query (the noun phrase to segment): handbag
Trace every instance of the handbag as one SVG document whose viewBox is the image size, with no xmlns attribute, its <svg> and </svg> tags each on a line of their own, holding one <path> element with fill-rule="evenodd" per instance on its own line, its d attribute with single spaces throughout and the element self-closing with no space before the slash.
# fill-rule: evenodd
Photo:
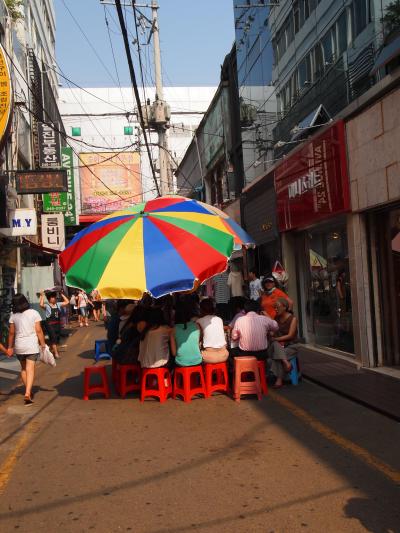
<svg viewBox="0 0 400 533">
<path fill-rule="evenodd" d="M 56 362 L 54 356 L 47 345 L 43 346 L 45 347 L 40 347 L 39 354 L 39 360 L 45 364 L 47 364 L 53 367 L 54 367 L 56 366 Z"/>
</svg>

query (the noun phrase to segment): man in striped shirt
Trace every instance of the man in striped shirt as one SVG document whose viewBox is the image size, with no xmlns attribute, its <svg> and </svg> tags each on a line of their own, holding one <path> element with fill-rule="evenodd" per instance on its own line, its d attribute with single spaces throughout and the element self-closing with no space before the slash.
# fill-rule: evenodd
<svg viewBox="0 0 400 533">
<path fill-rule="evenodd" d="M 276 321 L 265 315 L 258 314 L 259 308 L 259 304 L 255 301 L 250 300 L 246 302 L 245 307 L 246 315 L 237 319 L 233 328 L 231 335 L 232 341 L 239 341 L 239 347 L 232 350 L 232 356 L 254 356 L 259 360 L 265 360 L 268 356 L 268 338 L 270 334 L 278 331 L 279 327 Z M 274 351 L 281 349 L 285 358 L 284 350 L 279 343 L 274 342 Z"/>
</svg>

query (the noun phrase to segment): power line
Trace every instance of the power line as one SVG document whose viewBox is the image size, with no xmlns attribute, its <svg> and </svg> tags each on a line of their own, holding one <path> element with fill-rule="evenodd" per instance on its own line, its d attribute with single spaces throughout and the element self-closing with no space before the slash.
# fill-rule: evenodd
<svg viewBox="0 0 400 533">
<path fill-rule="evenodd" d="M 132 4 L 134 19 L 135 28 L 136 36 L 137 51 L 139 62 L 140 71 L 141 75 L 142 85 L 143 94 L 146 105 L 147 105 L 147 100 L 146 91 L 144 83 L 143 64 L 142 65 L 141 49 L 139 41 L 138 26 L 137 17 L 136 13 L 135 0 L 132 0 Z M 148 123 L 148 132 L 150 140 L 151 140 L 151 135 L 150 126 Z M 150 148 L 152 160 L 153 158 L 153 152 Z"/>
<path fill-rule="evenodd" d="M 126 54 L 132 83 L 134 90 L 141 125 L 151 168 L 158 195 L 160 196 L 160 192 L 158 183 L 156 178 L 155 171 L 149 145 L 145 126 L 142 111 L 140 98 L 137 85 L 135 72 L 134 70 L 130 48 L 128 38 L 127 32 L 123 16 L 120 0 L 115 0 L 119 20 L 123 37 Z"/>
<path fill-rule="evenodd" d="M 100 56 L 97 51 L 88 38 L 87 35 L 78 22 L 68 7 L 65 2 L 65 0 L 61 0 L 65 8 L 68 12 L 85 39 L 104 68 L 108 74 L 115 85 L 117 85 L 117 84 L 111 73 L 106 65 Z"/>
<path fill-rule="evenodd" d="M 115 69 L 116 74 L 120 91 L 121 97 L 123 104 L 123 105 L 126 109 L 126 106 L 123 95 L 122 90 L 121 84 L 118 71 L 115 55 L 110 32 L 108 19 L 107 18 L 106 6 L 105 5 L 103 6 L 104 10 L 104 14 L 106 26 L 111 50 Z"/>
<path fill-rule="evenodd" d="M 52 122 L 52 118 L 39 100 L 34 92 L 31 88 L 27 80 L 16 65 L 9 53 L 4 49 L 7 56 L 14 68 L 25 82 L 28 89 L 31 93 L 39 106 L 48 117 Z M 89 171 L 96 179 L 102 183 L 104 187 L 108 190 L 114 195 L 119 197 L 123 201 L 127 200 L 114 191 L 94 173 L 90 167 L 87 167 Z M 57 132 L 66 140 L 70 137 L 67 135 L 52 123 L 50 124 L 50 128 Z M 25 107 L 31 115 L 35 118 L 40 122 L 42 121 L 42 117 L 40 117 L 25 103 Z M 81 161 L 80 157 L 73 146 L 69 145 L 74 153 L 78 158 Z M 82 162 L 84 167 L 86 165 Z"/>
</svg>

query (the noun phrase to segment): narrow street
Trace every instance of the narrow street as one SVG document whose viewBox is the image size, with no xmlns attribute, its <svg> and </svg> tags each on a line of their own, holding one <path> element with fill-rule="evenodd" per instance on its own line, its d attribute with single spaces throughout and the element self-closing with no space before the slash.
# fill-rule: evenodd
<svg viewBox="0 0 400 533">
<path fill-rule="evenodd" d="M 113 394 L 111 399 L 82 400 L 83 368 L 91 364 L 94 340 L 105 335 L 102 327 L 91 324 L 90 328 L 75 329 L 56 368 L 39 366 L 34 406 L 24 407 L 20 388 L 0 405 L 1 442 L 0 453 L 0 517 L 2 533 L 17 531 L 104 532 L 130 531 L 151 533 L 182 532 L 196 530 L 208 532 L 244 532 L 343 531 L 400 532 L 400 487 L 399 424 L 308 382 L 272 392 L 261 400 L 242 400 L 239 404 L 222 395 L 196 400 L 189 404 L 169 399 L 163 406 L 151 399 L 142 404 L 132 394 L 123 400 Z"/>
</svg>

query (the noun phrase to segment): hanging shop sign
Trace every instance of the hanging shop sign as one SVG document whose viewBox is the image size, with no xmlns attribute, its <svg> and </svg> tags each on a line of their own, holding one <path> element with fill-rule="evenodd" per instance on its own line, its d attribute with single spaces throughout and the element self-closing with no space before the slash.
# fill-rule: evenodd
<svg viewBox="0 0 400 533">
<path fill-rule="evenodd" d="M 60 152 L 61 148 L 61 143 L 59 131 L 59 125 L 56 123 L 52 123 L 38 122 L 39 153 L 39 166 L 42 168 L 61 168 L 61 156 Z"/>
<path fill-rule="evenodd" d="M 66 170 L 67 176 L 68 185 L 67 200 L 67 209 L 65 213 L 65 225 L 70 226 L 74 226 L 77 224 L 75 196 L 74 166 L 73 159 L 73 151 L 71 147 L 63 147 L 61 150 L 62 168 Z"/>
<path fill-rule="evenodd" d="M 0 149 L 7 138 L 10 129 L 13 103 L 13 96 L 11 80 L 9 68 L 4 49 L 0 44 Z"/>
<path fill-rule="evenodd" d="M 67 172 L 64 170 L 50 170 L 28 171 L 18 171 L 16 174 L 16 189 L 18 194 L 37 194 L 51 192 L 67 192 L 68 190 Z"/>
<path fill-rule="evenodd" d="M 43 211 L 46 213 L 61 212 L 65 213 L 64 218 L 66 226 L 72 226 L 76 225 L 75 185 L 74 180 L 73 155 L 73 151 L 71 147 L 61 147 L 61 165 L 67 171 L 68 191 L 69 192 L 47 193 L 43 195 Z"/>
<path fill-rule="evenodd" d="M 345 133 L 343 121 L 339 121 L 306 144 L 293 155 L 287 157 L 284 162 L 275 169 L 275 186 L 277 198 L 277 208 L 279 231 L 306 227 L 331 216 L 350 211 L 349 180 L 348 176 L 345 146 Z"/>
<path fill-rule="evenodd" d="M 8 226 L 0 229 L 0 233 L 5 236 L 12 237 L 36 235 L 37 231 L 37 218 L 35 209 L 28 209 L 22 208 L 20 209 L 11 209 L 8 213 Z"/>
<path fill-rule="evenodd" d="M 67 210 L 67 193 L 63 192 L 55 192 L 51 193 L 47 193 L 43 195 L 43 211 L 46 213 L 61 212 L 65 213 Z"/>
<path fill-rule="evenodd" d="M 58 214 L 45 215 L 41 215 L 42 237 L 42 246 L 45 248 L 52 249 L 58 251 L 65 249 L 65 236 L 64 217 L 62 213 L 56 213 Z"/>
</svg>

